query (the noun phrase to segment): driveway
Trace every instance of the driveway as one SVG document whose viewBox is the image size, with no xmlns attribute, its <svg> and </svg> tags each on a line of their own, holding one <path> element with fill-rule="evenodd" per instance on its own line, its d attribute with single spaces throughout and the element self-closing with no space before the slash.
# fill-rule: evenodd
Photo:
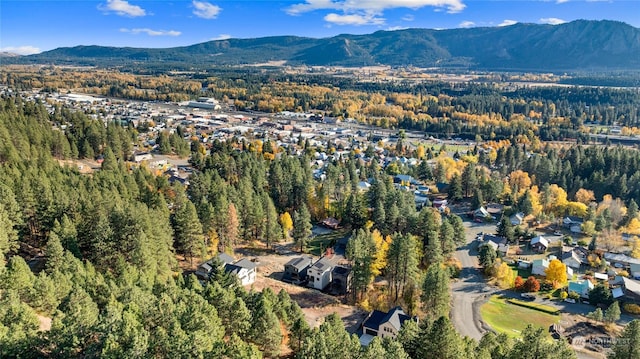
<svg viewBox="0 0 640 359">
<path fill-rule="evenodd" d="M 479 340 L 487 330 L 482 327 L 479 309 L 479 307 L 497 290 L 486 284 L 483 276 L 480 272 L 477 256 L 477 242 L 475 238 L 478 232 L 493 233 L 495 229 L 495 223 L 485 224 L 481 224 L 467 221 L 464 223 L 466 230 L 466 245 L 458 248 L 455 255 L 457 259 L 461 262 L 462 268 L 459 278 L 451 284 L 452 294 L 452 301 L 451 318 L 454 325 L 461 334 Z"/>
</svg>

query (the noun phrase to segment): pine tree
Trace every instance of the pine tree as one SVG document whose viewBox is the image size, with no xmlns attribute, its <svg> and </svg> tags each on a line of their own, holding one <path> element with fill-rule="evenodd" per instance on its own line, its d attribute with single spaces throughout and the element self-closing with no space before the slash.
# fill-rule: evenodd
<svg viewBox="0 0 640 359">
<path fill-rule="evenodd" d="M 414 280 L 418 273 L 418 265 L 419 263 L 417 242 L 414 236 L 395 234 L 387 252 L 387 274 L 390 284 L 390 292 L 392 303 L 397 303 L 400 294 L 404 295 L 405 288 L 410 281 Z"/>
<path fill-rule="evenodd" d="M 621 335 L 615 342 L 607 358 L 610 359 L 629 359 L 640 358 L 640 320 L 636 319 L 627 324 Z"/>
<path fill-rule="evenodd" d="M 267 299 L 264 293 L 260 293 L 258 297 L 255 307 L 252 311 L 252 325 L 250 329 L 250 336 L 251 340 L 266 356 L 273 357 L 279 354 L 283 336 L 281 329 L 280 323 L 272 308 L 273 304 Z"/>
<path fill-rule="evenodd" d="M 422 286 L 422 293 L 421 297 L 423 310 L 426 314 L 429 320 L 434 320 L 442 316 L 448 316 L 449 312 L 449 304 L 450 300 L 449 287 L 449 276 L 446 270 L 438 263 L 433 263 L 427 270 Z"/>
<path fill-rule="evenodd" d="M 194 256 L 202 252 L 204 244 L 204 240 L 202 230 L 202 226 L 199 221 L 195 207 L 191 201 L 185 199 L 185 202 L 177 208 L 173 218 L 173 225 L 176 245 L 178 250 L 189 257 L 191 265 L 193 265 L 192 261 Z"/>
<path fill-rule="evenodd" d="M 449 183 L 448 198 L 455 202 L 456 201 L 461 200 L 463 197 L 463 191 L 461 179 L 459 175 L 455 174 L 454 175 Z"/>
<path fill-rule="evenodd" d="M 374 259 L 376 248 L 371 233 L 367 230 L 360 229 L 354 232 L 347 244 L 346 253 L 348 258 L 352 264 L 352 292 L 356 300 L 359 298 L 361 293 L 366 290 L 373 278 L 373 274 L 371 269 Z"/>
<path fill-rule="evenodd" d="M 51 232 L 45 248 L 46 263 L 45 266 L 47 273 L 51 273 L 61 268 L 63 263 L 64 257 L 64 249 L 57 234 L 55 232 Z"/>
<path fill-rule="evenodd" d="M 283 234 L 283 230 L 279 223 L 278 219 L 278 215 L 275 207 L 272 200 L 268 196 L 265 192 L 263 199 L 263 203 L 265 207 L 264 211 L 265 213 L 265 229 L 264 238 L 267 248 L 270 248 L 274 242 L 281 242 Z"/>
<path fill-rule="evenodd" d="M 619 305 L 617 301 L 615 301 L 605 310 L 604 315 L 604 321 L 608 323 L 613 323 L 617 322 L 620 318 L 621 312 Z"/>
<path fill-rule="evenodd" d="M 451 359 L 456 359 L 464 357 L 464 349 L 463 342 L 448 318 L 445 316 L 441 316 L 429 327 L 424 328 L 429 329 L 428 333 L 421 334 L 420 339 L 421 345 L 418 350 L 419 358 L 426 358 Z"/>
<path fill-rule="evenodd" d="M 303 251 L 312 233 L 311 230 L 312 227 L 311 222 L 310 215 L 305 205 L 303 205 L 299 210 L 294 212 L 293 221 L 293 225 L 292 236 L 294 240 L 300 247 L 300 252 L 304 252 Z"/>
</svg>

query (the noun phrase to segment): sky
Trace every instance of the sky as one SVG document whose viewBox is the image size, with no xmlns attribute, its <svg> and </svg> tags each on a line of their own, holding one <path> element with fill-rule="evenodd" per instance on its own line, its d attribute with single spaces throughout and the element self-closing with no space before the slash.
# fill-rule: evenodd
<svg viewBox="0 0 640 359">
<path fill-rule="evenodd" d="M 250 38 L 283 35 L 292 35 L 318 38 L 346 34 L 363 34 L 383 30 L 389 31 L 410 28 L 444 29 L 511 25 L 518 22 L 555 25 L 579 19 L 623 21 L 635 27 L 640 27 L 640 0 L 281 0 L 93 0 L 0 0 L 0 50 L 26 55 L 61 47 L 89 45 L 141 47 L 172 47 L 230 38 Z"/>
</svg>

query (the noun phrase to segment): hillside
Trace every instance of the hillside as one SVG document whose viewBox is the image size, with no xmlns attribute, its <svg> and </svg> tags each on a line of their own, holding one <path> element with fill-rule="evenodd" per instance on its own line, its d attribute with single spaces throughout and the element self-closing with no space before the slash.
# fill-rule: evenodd
<svg viewBox="0 0 640 359">
<path fill-rule="evenodd" d="M 516 24 L 512 26 L 441 30 L 423 29 L 411 29 L 395 31 L 380 31 L 365 35 L 341 35 L 329 38 L 318 39 L 290 36 L 281 36 L 250 39 L 233 39 L 213 41 L 182 47 L 159 49 L 103 47 L 99 46 L 81 46 L 57 49 L 35 55 L 8 59 L 4 62 L 74 64 L 112 66 L 130 65 L 138 63 L 165 65 L 170 67 L 185 68 L 261 63 L 273 60 L 284 60 L 293 65 L 330 65 L 353 66 L 381 64 L 394 66 L 443 67 L 459 67 L 471 69 L 532 71 L 605 70 L 637 69 L 640 65 L 640 30 L 622 22 L 580 20 L 560 25 Z"/>
</svg>

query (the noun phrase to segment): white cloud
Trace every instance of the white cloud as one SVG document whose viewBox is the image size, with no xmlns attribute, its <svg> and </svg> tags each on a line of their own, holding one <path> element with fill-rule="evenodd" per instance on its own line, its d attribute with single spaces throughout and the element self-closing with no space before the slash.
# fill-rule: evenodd
<svg viewBox="0 0 640 359">
<path fill-rule="evenodd" d="M 232 36 L 228 34 L 221 34 L 216 37 L 210 39 L 210 41 L 214 41 L 225 40 L 230 39 Z"/>
<path fill-rule="evenodd" d="M 200 18 L 209 19 L 215 19 L 218 15 L 221 12 L 222 8 L 216 5 L 204 1 L 200 1 L 192 0 L 192 6 L 194 7 L 193 14 Z"/>
<path fill-rule="evenodd" d="M 146 15 L 146 11 L 139 6 L 130 4 L 125 0 L 107 0 L 107 4 L 98 6 L 99 9 L 106 12 L 114 12 L 119 15 L 123 16 L 138 17 Z"/>
<path fill-rule="evenodd" d="M 471 21 L 464 21 L 457 25 L 461 28 L 470 28 L 475 26 L 476 25 L 475 22 Z"/>
<path fill-rule="evenodd" d="M 178 31 L 172 30 L 165 31 L 167 30 L 154 30 L 147 28 L 138 28 L 130 29 L 122 28 L 121 27 L 120 32 L 129 33 L 136 35 L 143 33 L 148 35 L 149 36 L 180 36 L 182 32 Z"/>
<path fill-rule="evenodd" d="M 539 19 L 539 22 L 544 24 L 557 25 L 561 24 L 566 23 L 566 21 L 562 19 L 551 17 L 549 18 L 543 18 Z"/>
<path fill-rule="evenodd" d="M 331 10 L 341 10 L 345 12 L 362 11 L 367 11 L 380 12 L 388 9 L 401 8 L 417 9 L 428 6 L 439 8 L 446 8 L 449 13 L 456 13 L 462 11 L 466 6 L 462 0 L 334 0 L 305 0 L 304 3 L 295 4 L 286 9 L 288 14 L 295 15 L 316 10 L 326 9 Z"/>
<path fill-rule="evenodd" d="M 30 55 L 39 53 L 42 51 L 38 48 L 33 46 L 30 46 L 26 45 L 28 46 L 6 47 L 0 48 L 0 52 L 7 52 L 16 54 L 21 55 Z"/>
<path fill-rule="evenodd" d="M 334 13 L 329 13 L 323 18 L 326 22 L 338 25 L 352 25 L 356 26 L 367 25 L 380 25 L 384 24 L 385 20 L 384 18 L 376 17 L 375 14 L 366 14 L 362 15 L 358 14 L 346 14 L 342 15 Z"/>
<path fill-rule="evenodd" d="M 462 0 L 304 0 L 304 2 L 292 5 L 284 10 L 290 15 L 297 15 L 318 10 L 333 10 L 341 13 L 330 13 L 324 17 L 325 21 L 336 24 L 343 25 L 379 25 L 384 23 L 383 14 L 385 10 L 401 8 L 406 8 L 414 10 L 428 6 L 435 7 L 435 10 L 446 10 L 450 13 L 457 13 L 463 10 L 466 6 Z M 413 16 L 405 16 L 402 20 L 409 21 L 413 21 Z"/>
<path fill-rule="evenodd" d="M 571 1 L 569 0 L 556 0 L 556 4 L 560 4 L 565 3 Z"/>
<path fill-rule="evenodd" d="M 508 19 L 505 19 L 503 22 L 497 25 L 499 27 L 510 26 L 515 24 L 518 23 L 517 21 Z"/>
<path fill-rule="evenodd" d="M 415 15 L 409 14 L 406 15 L 401 18 L 404 21 L 409 21 L 407 22 L 414 21 L 415 17 L 413 16 Z"/>
<path fill-rule="evenodd" d="M 393 27 L 389 27 L 385 30 L 388 31 L 396 31 L 409 29 L 407 27 L 399 26 L 391 26 Z"/>
</svg>

